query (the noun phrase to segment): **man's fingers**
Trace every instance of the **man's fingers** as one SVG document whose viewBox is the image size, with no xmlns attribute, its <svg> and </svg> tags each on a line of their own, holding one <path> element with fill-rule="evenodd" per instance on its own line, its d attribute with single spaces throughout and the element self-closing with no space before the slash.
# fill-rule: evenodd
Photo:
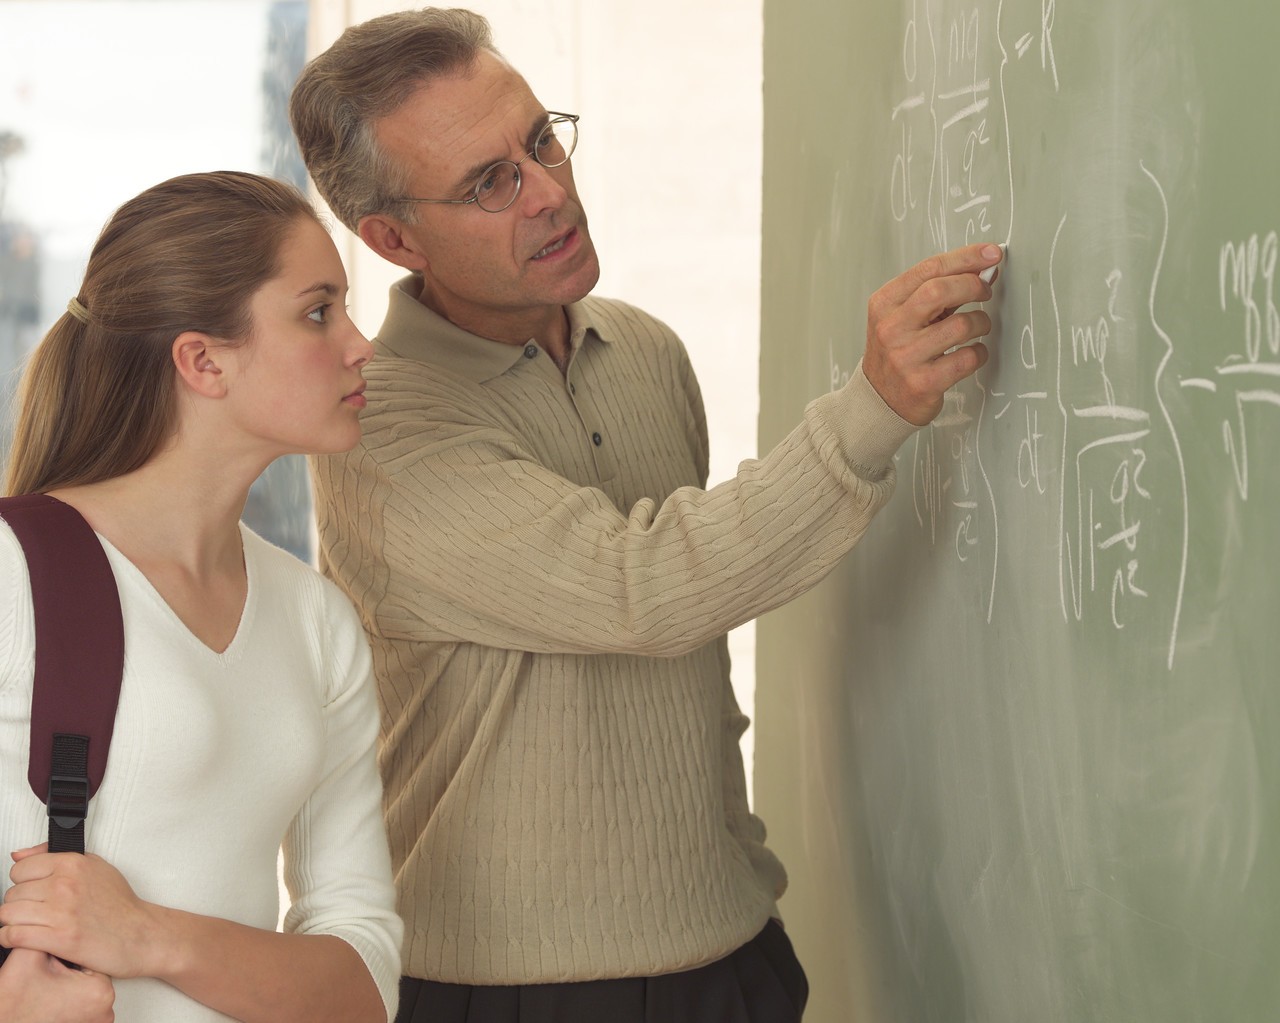
<svg viewBox="0 0 1280 1023">
<path fill-rule="evenodd" d="M 928 357 L 937 357 L 956 347 L 990 334 L 992 324 L 989 314 L 978 308 L 954 314 L 933 324 L 921 335 Z"/>
<path fill-rule="evenodd" d="M 943 389 L 945 390 L 971 375 L 988 361 L 989 355 L 986 345 L 979 341 L 960 347 L 941 357 L 937 362 L 941 364 L 945 381 Z"/>
<path fill-rule="evenodd" d="M 988 244 L 968 246 L 928 258 L 887 284 L 874 295 L 868 306 L 867 344 L 862 366 L 869 381 L 892 410 L 908 422 L 921 426 L 934 418 L 942 407 L 943 392 L 979 368 L 988 359 L 985 346 L 973 343 L 993 329 L 989 314 L 974 305 L 992 298 L 992 286 L 978 275 L 985 270 L 996 267 L 1004 256 L 1000 247 Z"/>
<path fill-rule="evenodd" d="M 987 361 L 989 354 L 987 347 L 979 341 L 953 349 L 932 361 L 926 368 L 922 368 L 918 382 L 921 386 L 920 392 L 914 395 L 917 410 L 924 410 L 923 420 L 914 420 L 920 425 L 933 419 L 942 406 L 941 395 L 956 384 L 970 376 Z"/>
<path fill-rule="evenodd" d="M 988 361 L 989 352 L 982 342 L 974 342 L 953 349 L 917 367 L 912 374 L 899 377 L 897 388 L 888 394 L 881 394 L 887 404 L 905 420 L 917 426 L 923 426 L 932 420 L 941 410 L 944 392 L 973 373 Z"/>
<path fill-rule="evenodd" d="M 943 355 L 952 349 L 966 344 L 990 333 L 992 325 L 990 316 L 982 309 L 970 309 L 947 316 L 894 342 L 886 338 L 883 346 L 900 374 L 909 375 L 913 365 L 925 364 Z M 891 327 L 885 324 L 887 334 Z"/>
<path fill-rule="evenodd" d="M 957 309 L 973 303 L 985 302 L 992 297 L 992 287 L 971 273 L 927 280 L 903 305 L 903 312 L 912 322 L 924 325 L 935 323 L 955 313 Z"/>
<path fill-rule="evenodd" d="M 900 306 L 906 303 L 930 281 L 941 280 L 959 275 L 977 274 L 983 270 L 999 263 L 1003 254 L 999 246 L 989 243 L 966 246 L 928 257 L 890 281 L 878 290 L 874 299 L 888 306 Z M 938 315 L 944 307 L 940 305 L 933 314 Z M 968 297 L 965 302 L 978 300 Z"/>
</svg>

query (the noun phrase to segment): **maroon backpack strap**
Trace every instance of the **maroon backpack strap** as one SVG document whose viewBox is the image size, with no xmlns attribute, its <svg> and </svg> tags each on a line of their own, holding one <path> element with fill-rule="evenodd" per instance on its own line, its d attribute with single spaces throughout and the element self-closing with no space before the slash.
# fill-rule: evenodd
<svg viewBox="0 0 1280 1023">
<path fill-rule="evenodd" d="M 78 834 L 82 846 L 83 824 L 89 798 L 96 792 L 104 776 L 121 685 L 124 654 L 123 623 L 117 587 L 107 556 L 91 527 L 74 508 L 45 494 L 0 499 L 0 515 L 17 536 L 27 561 L 34 611 L 36 647 L 28 780 L 35 794 L 49 807 L 51 846 L 60 835 L 74 844 Z"/>
</svg>

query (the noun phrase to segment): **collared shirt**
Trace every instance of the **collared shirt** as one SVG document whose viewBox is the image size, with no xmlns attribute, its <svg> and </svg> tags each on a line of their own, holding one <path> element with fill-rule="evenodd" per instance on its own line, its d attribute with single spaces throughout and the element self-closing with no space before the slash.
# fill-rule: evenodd
<svg viewBox="0 0 1280 1023">
<path fill-rule="evenodd" d="M 473 984 L 523 984 L 670 973 L 717 959 L 750 939 L 774 912 L 786 878 L 748 807 L 738 741 L 746 725 L 730 687 L 726 630 L 785 602 L 817 582 L 852 546 L 893 489 L 892 454 L 911 431 L 877 396 L 859 370 L 846 388 L 813 401 L 800 426 L 769 455 L 743 464 L 734 478 L 707 491 L 707 438 L 700 393 L 684 348 L 669 328 L 631 306 L 592 297 L 568 307 L 572 353 L 566 374 L 534 344 L 506 345 L 463 332 L 416 301 L 417 281 L 398 283 L 370 367 L 363 441 L 352 453 L 315 460 L 322 566 L 355 600 L 371 637 L 382 708 L 386 814 L 405 932 L 404 972 L 424 979 Z"/>
</svg>

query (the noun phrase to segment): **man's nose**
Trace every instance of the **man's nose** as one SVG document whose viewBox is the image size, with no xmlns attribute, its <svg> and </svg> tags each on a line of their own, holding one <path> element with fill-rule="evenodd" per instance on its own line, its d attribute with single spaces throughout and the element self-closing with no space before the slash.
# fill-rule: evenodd
<svg viewBox="0 0 1280 1023">
<path fill-rule="evenodd" d="M 527 216 L 535 216 L 547 209 L 558 209 L 563 206 L 568 194 L 567 187 L 561 183 L 558 177 L 559 172 L 567 170 L 568 163 L 556 168 L 546 168 L 532 158 L 522 162 L 520 169 L 521 175 L 521 192 L 517 201 L 522 204 L 522 212 Z"/>
</svg>

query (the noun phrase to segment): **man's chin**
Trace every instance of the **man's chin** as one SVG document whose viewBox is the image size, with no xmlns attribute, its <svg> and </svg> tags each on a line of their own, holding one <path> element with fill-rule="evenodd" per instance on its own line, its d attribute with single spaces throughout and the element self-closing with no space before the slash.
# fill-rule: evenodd
<svg viewBox="0 0 1280 1023">
<path fill-rule="evenodd" d="M 600 268 L 598 260 L 592 260 L 592 271 L 586 283 L 581 297 L 585 298 L 595 287 L 598 282 L 600 275 Z"/>
<path fill-rule="evenodd" d="M 598 282 L 600 275 L 600 268 L 598 259 L 588 238 L 582 262 L 565 280 L 566 292 L 565 304 L 579 301 L 590 293 Z"/>
</svg>

